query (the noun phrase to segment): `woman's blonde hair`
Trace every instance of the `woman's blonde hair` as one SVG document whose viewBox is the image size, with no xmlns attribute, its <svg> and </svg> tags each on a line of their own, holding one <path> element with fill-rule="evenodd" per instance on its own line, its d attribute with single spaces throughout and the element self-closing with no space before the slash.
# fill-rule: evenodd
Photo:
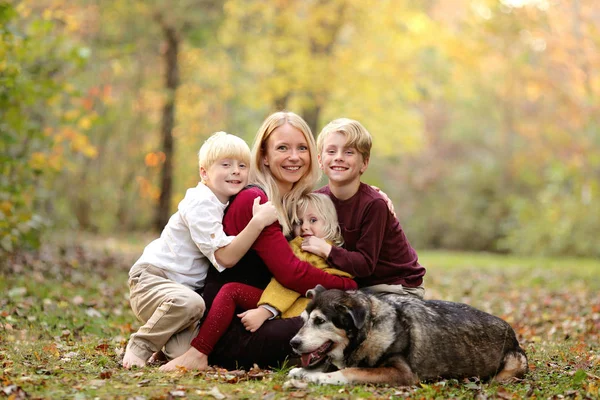
<svg viewBox="0 0 600 400">
<path fill-rule="evenodd" d="M 332 121 L 325 126 L 321 131 L 317 139 L 318 154 L 322 154 L 325 139 L 331 134 L 336 132 L 341 133 L 346 137 L 346 147 L 351 148 L 355 148 L 362 156 L 364 161 L 368 161 L 370 158 L 370 153 L 372 145 L 372 136 L 360 122 L 346 118 L 340 118 Z"/>
<path fill-rule="evenodd" d="M 336 209 L 330 197 L 324 194 L 318 193 L 307 193 L 299 198 L 297 202 L 296 211 L 292 222 L 294 227 L 300 224 L 300 215 L 304 215 L 308 206 L 312 206 L 317 214 L 322 218 L 325 224 L 325 229 L 324 227 L 325 236 L 321 239 L 329 240 L 336 246 L 341 246 L 344 242 L 338 220 Z"/>
<path fill-rule="evenodd" d="M 246 163 L 249 167 L 251 156 L 250 149 L 247 143 L 240 137 L 220 131 L 213 134 L 207 139 L 201 147 L 198 154 L 199 163 L 199 167 L 203 168 L 207 170 L 218 160 L 230 158 Z"/>
<path fill-rule="evenodd" d="M 256 135 L 252 149 L 251 164 L 249 182 L 256 184 L 264 189 L 269 199 L 277 209 L 279 214 L 279 220 L 285 236 L 289 236 L 292 232 L 292 225 L 287 210 L 295 211 L 295 204 L 301 195 L 311 192 L 320 176 L 317 157 L 315 140 L 307 123 L 295 113 L 281 111 L 272 114 L 266 118 Z M 299 130 L 303 135 L 308 145 L 310 160 L 307 171 L 298 182 L 294 183 L 291 190 L 283 196 L 279 193 L 279 188 L 269 166 L 265 166 L 263 161 L 266 150 L 266 143 L 273 131 L 286 123 Z"/>
</svg>

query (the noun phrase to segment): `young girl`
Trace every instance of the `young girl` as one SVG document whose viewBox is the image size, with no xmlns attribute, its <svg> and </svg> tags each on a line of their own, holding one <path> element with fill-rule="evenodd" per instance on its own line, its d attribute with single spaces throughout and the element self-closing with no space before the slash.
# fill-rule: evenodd
<svg viewBox="0 0 600 400">
<path fill-rule="evenodd" d="M 248 310 L 238 315 L 247 330 L 254 332 L 267 320 L 280 314 L 284 318 L 299 316 L 306 306 L 309 300 L 301 295 L 283 286 L 273 278 L 270 283 L 264 291 L 255 287 L 239 283 L 227 283 L 221 288 L 214 301 L 206 318 L 201 324 L 199 333 L 192 342 L 192 346 L 200 353 L 201 364 L 197 364 L 197 369 L 206 369 L 208 365 L 208 356 L 233 319 L 237 307 Z M 348 273 L 329 267 L 323 258 L 302 250 L 302 242 L 306 237 L 315 236 L 323 239 L 339 247 L 343 242 L 334 205 L 328 196 L 314 193 L 310 193 L 300 197 L 291 218 L 293 222 L 295 239 L 291 241 L 290 245 L 297 257 L 328 273 L 339 276 L 351 277 Z"/>
</svg>

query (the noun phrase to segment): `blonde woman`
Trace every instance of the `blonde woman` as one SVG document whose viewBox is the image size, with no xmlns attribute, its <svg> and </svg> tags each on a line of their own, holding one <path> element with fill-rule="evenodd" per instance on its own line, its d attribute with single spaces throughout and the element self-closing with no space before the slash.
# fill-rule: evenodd
<svg viewBox="0 0 600 400">
<path fill-rule="evenodd" d="M 317 158 L 315 141 L 307 124 L 302 118 L 291 112 L 278 112 L 267 117 L 257 133 L 252 150 L 250 177 L 249 182 L 257 186 L 244 189 L 231 201 L 223 219 L 224 231 L 231 236 L 243 230 L 252 217 L 252 207 L 255 196 L 261 197 L 260 203 L 270 201 L 279 210 L 279 224 L 273 224 L 263 230 L 248 252 L 235 267 L 219 273 L 214 269 L 209 270 L 203 294 L 208 310 L 220 288 L 227 282 L 241 282 L 261 289 L 266 287 L 272 277 L 287 288 L 303 294 L 317 285 L 345 290 L 357 288 L 356 282 L 347 277 L 332 275 L 296 258 L 285 237 L 292 235 L 292 220 L 286 211 L 295 209 L 295 204 L 301 196 L 312 191 L 320 175 Z M 265 366 L 276 365 L 292 354 L 289 342 L 303 323 L 299 318 L 268 320 L 260 330 L 254 333 L 249 333 L 239 321 L 234 320 L 211 354 L 210 363 L 228 367 L 260 365 Z M 182 344 L 182 355 L 162 366 L 161 370 L 173 370 L 180 366 L 190 369 L 206 369 L 206 359 L 201 352 L 188 344 Z"/>
<path fill-rule="evenodd" d="M 298 293 L 283 286 L 273 278 L 265 290 L 239 282 L 230 282 L 222 286 L 214 300 L 209 312 L 202 323 L 198 334 L 191 344 L 199 353 L 198 364 L 184 366 L 201 370 L 208 368 L 208 357 L 221 337 L 226 332 L 236 313 L 236 309 L 240 308 L 246 311 L 238 315 L 247 331 L 255 332 L 268 320 L 280 315 L 284 318 L 291 318 L 300 316 L 308 304 L 309 299 Z M 289 244 L 299 259 L 310 263 L 314 266 L 333 275 L 352 277 L 348 273 L 329 267 L 323 257 L 301 250 L 302 241 L 307 237 L 316 236 L 334 245 L 340 246 L 343 242 L 337 219 L 336 210 L 330 198 L 324 194 L 308 193 L 299 199 L 296 209 L 297 218 L 294 222 L 294 233 L 296 237 Z M 269 308 L 261 307 L 268 304 Z"/>
</svg>

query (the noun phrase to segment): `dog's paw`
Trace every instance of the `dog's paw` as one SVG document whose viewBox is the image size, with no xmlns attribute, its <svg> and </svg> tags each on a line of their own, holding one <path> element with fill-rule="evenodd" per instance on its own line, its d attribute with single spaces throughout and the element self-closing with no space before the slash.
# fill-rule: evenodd
<svg viewBox="0 0 600 400">
<path fill-rule="evenodd" d="M 296 378 L 300 379 L 304 377 L 306 372 L 308 372 L 303 368 L 294 368 L 290 370 L 288 374 L 288 377 L 292 378 Z"/>
<path fill-rule="evenodd" d="M 314 372 L 306 371 L 304 374 L 303 379 L 313 383 L 321 384 L 325 384 L 340 385 L 349 383 L 348 379 L 345 377 L 341 371 L 329 372 L 330 373 L 318 372 Z"/>
</svg>

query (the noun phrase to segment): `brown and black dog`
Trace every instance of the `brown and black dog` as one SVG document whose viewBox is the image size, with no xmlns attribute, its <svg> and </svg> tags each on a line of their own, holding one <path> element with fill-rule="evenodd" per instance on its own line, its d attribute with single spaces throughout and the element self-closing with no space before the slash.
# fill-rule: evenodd
<svg viewBox="0 0 600 400">
<path fill-rule="evenodd" d="M 509 324 L 499 318 L 464 304 L 442 301 L 422 300 L 414 296 L 372 292 L 360 290 L 356 291 L 326 290 L 320 285 L 306 293 L 312 300 L 303 314 L 304 325 L 290 343 L 295 352 L 300 354 L 303 368 L 293 368 L 288 376 L 326 384 L 359 384 L 366 383 L 404 385 L 413 385 L 420 381 L 448 378 L 478 377 L 506 381 L 523 376 L 528 371 L 527 357 L 518 342 L 514 331 Z"/>
</svg>

